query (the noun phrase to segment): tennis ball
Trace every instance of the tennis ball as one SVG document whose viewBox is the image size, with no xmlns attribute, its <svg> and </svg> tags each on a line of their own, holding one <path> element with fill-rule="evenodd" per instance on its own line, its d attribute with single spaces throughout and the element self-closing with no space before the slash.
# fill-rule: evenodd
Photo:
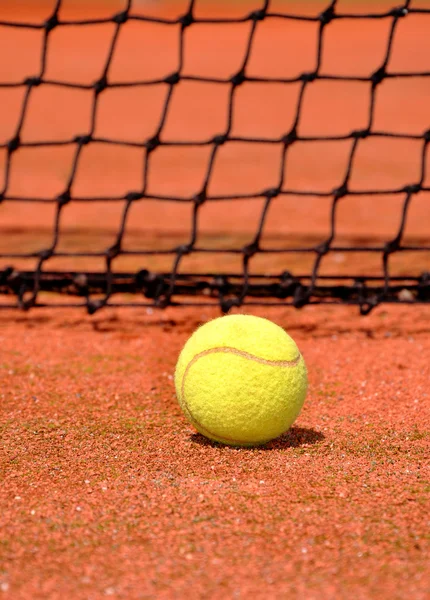
<svg viewBox="0 0 430 600">
<path fill-rule="evenodd" d="M 283 329 L 267 319 L 244 315 L 229 315 L 212 320 L 197 329 L 184 346 L 177 363 L 175 374 L 175 386 L 178 399 L 185 415 L 199 432 L 212 440 L 233 446 L 250 446 L 263 444 L 287 431 L 300 412 L 305 399 L 307 387 L 307 372 L 304 360 L 294 341 Z"/>
</svg>

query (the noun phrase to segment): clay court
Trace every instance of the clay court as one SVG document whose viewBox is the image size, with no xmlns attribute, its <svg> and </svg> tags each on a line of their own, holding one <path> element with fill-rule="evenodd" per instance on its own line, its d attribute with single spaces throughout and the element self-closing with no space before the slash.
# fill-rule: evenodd
<svg viewBox="0 0 430 600">
<path fill-rule="evenodd" d="M 262 12 L 262 0 L 229 2 L 80 0 L 0 2 L 0 597 L 15 599 L 183 598 L 198 599 L 248 598 L 426 600 L 430 589 L 429 499 L 430 261 L 430 2 L 412 0 L 401 15 L 392 0 L 295 2 L 274 0 Z M 309 388 L 303 410 L 289 432 L 259 448 L 237 448 L 214 443 L 193 431 L 176 400 L 173 376 L 179 352 L 194 329 L 226 310 L 268 317 L 293 336 L 308 366 Z M 137 291 L 133 275 L 145 271 L 150 285 Z M 277 286 L 287 272 L 289 284 L 283 296 Z M 153 296 L 153 282 L 161 282 L 162 299 Z M 245 80 L 230 81 L 245 65 Z M 211 287 L 215 276 L 224 276 L 222 287 Z M 371 78 L 384 63 L 385 74 Z M 102 75 L 111 52 L 104 85 Z"/>
</svg>

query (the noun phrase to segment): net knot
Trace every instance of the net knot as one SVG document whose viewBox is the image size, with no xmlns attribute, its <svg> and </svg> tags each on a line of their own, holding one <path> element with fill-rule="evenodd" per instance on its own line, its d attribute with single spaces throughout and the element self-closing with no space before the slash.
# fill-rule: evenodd
<svg viewBox="0 0 430 600">
<path fill-rule="evenodd" d="M 157 299 L 165 292 L 166 288 L 166 284 L 164 279 L 162 275 L 151 272 L 146 269 L 143 269 L 137 273 L 135 277 L 135 282 L 138 289 L 142 290 L 146 298 L 151 299 Z"/>
<path fill-rule="evenodd" d="M 284 135 L 281 141 L 283 142 L 285 146 L 288 146 L 294 143 L 298 139 L 297 132 L 297 131 L 294 127 L 288 134 Z"/>
<path fill-rule="evenodd" d="M 119 242 L 115 243 L 111 247 L 106 250 L 106 256 L 109 260 L 113 260 L 115 258 L 120 254 L 121 250 L 121 246 Z"/>
<path fill-rule="evenodd" d="M 370 130 L 368 129 L 364 129 L 362 130 L 356 130 L 351 132 L 351 136 L 354 138 L 359 139 L 363 139 L 367 138 L 370 134 Z"/>
<path fill-rule="evenodd" d="M 379 84 L 383 81 L 386 76 L 386 70 L 384 65 L 374 72 L 370 78 L 371 82 L 372 82 L 373 86 L 375 86 Z"/>
<path fill-rule="evenodd" d="M 93 87 L 95 91 L 96 95 L 98 95 L 105 90 L 108 84 L 107 85 L 107 80 L 106 76 L 102 76 L 98 81 L 94 82 Z"/>
<path fill-rule="evenodd" d="M 378 304 L 378 299 L 374 294 L 373 296 L 369 296 L 364 299 L 365 300 L 360 300 L 360 313 L 363 317 L 364 316 L 368 315 Z"/>
<path fill-rule="evenodd" d="M 144 146 L 146 147 L 148 152 L 151 152 L 161 145 L 161 142 L 158 135 L 156 135 L 145 142 Z"/>
<path fill-rule="evenodd" d="M 222 298 L 221 300 L 220 298 L 220 303 L 221 311 L 225 314 L 226 314 L 234 307 L 240 307 L 240 303 L 238 299 L 236 298 L 232 298 L 228 299 Z"/>
<path fill-rule="evenodd" d="M 327 254 L 329 252 L 330 248 L 330 241 L 326 240 L 327 241 L 324 241 L 320 244 L 315 247 L 315 251 L 321 256 L 323 256 Z"/>
<path fill-rule="evenodd" d="M 70 192 L 71 191 L 67 190 L 65 191 L 56 198 L 57 202 L 60 207 L 64 206 L 69 203 L 71 199 Z"/>
<path fill-rule="evenodd" d="M 421 191 L 422 189 L 422 185 L 419 183 L 414 184 L 406 185 L 404 188 L 404 192 L 408 194 L 415 194 Z"/>
<path fill-rule="evenodd" d="M 264 191 L 262 195 L 269 199 L 274 198 L 278 196 L 280 192 L 279 188 L 270 188 L 265 191 Z"/>
<path fill-rule="evenodd" d="M 206 200 L 207 199 L 206 190 L 203 190 L 198 193 L 194 195 L 193 200 L 196 206 L 201 206 Z"/>
<path fill-rule="evenodd" d="M 214 136 L 212 140 L 213 144 L 218 145 L 216 146 L 222 145 L 226 142 L 228 138 L 226 134 L 221 134 Z"/>
<path fill-rule="evenodd" d="M 259 250 L 259 246 L 257 241 L 255 241 L 244 247 L 243 246 L 242 251 L 244 256 L 248 258 L 250 258 L 256 254 Z"/>
<path fill-rule="evenodd" d="M 295 278 L 289 271 L 285 271 L 281 274 L 279 284 L 277 285 L 276 294 L 277 297 L 283 299 L 287 298 L 289 296 L 294 297 L 296 289 L 301 286 L 299 279 Z"/>
<path fill-rule="evenodd" d="M 297 282 L 297 280 L 290 271 L 286 270 L 281 273 L 280 279 L 280 283 L 283 287 L 291 285 L 293 283 Z"/>
<path fill-rule="evenodd" d="M 348 189 L 346 185 L 345 184 L 333 190 L 333 194 L 336 200 L 340 199 L 344 197 L 348 194 Z"/>
<path fill-rule="evenodd" d="M 98 310 L 104 306 L 104 304 L 103 300 L 91 300 L 93 301 L 88 301 L 87 306 L 87 311 L 89 315 L 91 315 L 95 314 Z"/>
<path fill-rule="evenodd" d="M 44 249 L 39 252 L 38 255 L 41 261 L 45 261 L 49 259 L 53 256 L 54 252 L 52 248 L 46 248 L 48 249 Z"/>
<path fill-rule="evenodd" d="M 92 140 L 92 136 L 89 134 L 85 134 L 83 135 L 79 135 L 74 138 L 74 142 L 82 146 L 85 145 L 89 144 Z"/>
<path fill-rule="evenodd" d="M 7 266 L 1 271 L 0 272 L 0 282 L 3 283 L 7 281 L 15 272 L 13 267 L 9 266 Z"/>
<path fill-rule="evenodd" d="M 128 192 L 125 196 L 125 200 L 129 202 L 137 201 L 142 199 L 144 196 L 145 195 L 141 192 L 136 192 L 132 191 L 134 192 Z"/>
<path fill-rule="evenodd" d="M 39 86 L 42 82 L 42 80 L 41 78 L 37 76 L 32 76 L 34 77 L 29 77 L 24 80 L 24 84 L 28 86 L 29 87 L 35 87 Z"/>
<path fill-rule="evenodd" d="M 336 15 L 333 6 L 330 6 L 318 16 L 319 20 L 322 25 L 326 25 L 330 23 L 332 20 L 336 18 Z"/>
<path fill-rule="evenodd" d="M 389 241 L 384 244 L 384 254 L 390 254 L 395 252 L 399 250 L 400 246 L 400 240 L 397 236 L 395 239 Z"/>
<path fill-rule="evenodd" d="M 126 11 L 122 11 L 113 16 L 112 21 L 117 24 L 122 24 L 128 21 L 129 17 L 128 12 Z"/>
<path fill-rule="evenodd" d="M 190 253 L 192 250 L 193 249 L 192 244 L 183 244 L 175 248 L 177 249 L 175 250 L 178 255 L 184 256 L 190 254 Z"/>
<path fill-rule="evenodd" d="M 11 154 L 17 150 L 20 147 L 21 143 L 20 137 L 21 136 L 17 135 L 8 142 L 7 147 L 10 154 Z"/>
<path fill-rule="evenodd" d="M 57 15 L 55 14 L 49 18 L 45 21 L 44 26 L 46 32 L 49 32 L 59 25 L 59 21 Z"/>
<path fill-rule="evenodd" d="M 308 290 L 300 283 L 298 283 L 296 289 L 295 287 L 294 295 L 292 303 L 295 308 L 301 308 L 305 306 L 309 301 L 310 294 Z"/>
<path fill-rule="evenodd" d="M 164 82 L 170 85 L 174 85 L 180 82 L 180 74 L 177 72 L 175 72 L 165 77 Z"/>
<path fill-rule="evenodd" d="M 309 83 L 315 81 L 315 80 L 318 76 L 319 75 L 315 72 L 305 72 L 300 75 L 300 79 L 301 81 Z"/>
<path fill-rule="evenodd" d="M 405 17 L 408 13 L 409 12 L 407 8 L 403 6 L 399 6 L 401 7 L 395 7 L 389 12 L 390 16 L 392 16 L 396 18 L 400 18 Z"/>
<path fill-rule="evenodd" d="M 184 15 L 179 18 L 179 23 L 181 24 L 182 28 L 183 29 L 184 29 L 189 26 L 195 22 L 195 20 L 191 12 L 188 12 L 188 13 Z"/>
<path fill-rule="evenodd" d="M 234 87 L 236 87 L 242 84 L 246 79 L 246 77 L 243 69 L 239 71 L 239 72 L 232 76 L 230 80 Z"/>
<path fill-rule="evenodd" d="M 256 21 L 263 21 L 266 16 L 266 11 L 263 7 L 263 9 L 259 9 L 251 12 L 248 17 L 249 20 Z"/>
</svg>

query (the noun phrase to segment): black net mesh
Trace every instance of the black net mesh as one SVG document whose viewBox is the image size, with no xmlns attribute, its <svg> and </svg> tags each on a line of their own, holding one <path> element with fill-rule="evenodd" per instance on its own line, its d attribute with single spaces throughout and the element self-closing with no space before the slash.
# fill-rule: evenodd
<svg viewBox="0 0 430 600">
<path fill-rule="evenodd" d="M 0 36 L 3 40 L 0 92 L 3 96 L 0 136 L 0 307 L 21 307 L 82 305 L 91 313 L 106 305 L 201 305 L 219 303 L 224 311 L 239 305 L 334 303 L 358 304 L 363 314 L 382 302 L 430 302 L 430 187 L 428 178 L 430 111 L 419 106 L 430 98 L 430 46 L 423 50 L 430 35 L 430 5 L 409 0 L 398 6 L 375 3 L 324 2 L 313 11 L 303 3 L 277 2 L 238 3 L 219 16 L 197 0 L 176 3 L 169 13 L 157 12 L 157 3 L 125 2 L 117 13 L 85 18 L 67 12 L 68 0 L 55 0 L 41 21 L 22 11 L 21 19 L 0 15 Z M 363 63 L 363 73 L 331 70 L 326 60 L 326 45 L 334 57 L 342 54 L 341 40 L 374 24 L 380 28 L 372 37 L 363 37 L 350 64 Z M 181 106 L 196 114 L 193 102 L 204 88 L 208 113 L 202 108 L 200 136 L 185 125 L 175 106 L 179 93 L 186 94 Z M 95 248 L 83 241 L 80 232 L 105 220 L 116 225 L 113 238 L 101 233 L 97 239 L 107 245 Z M 331 185 L 318 187 L 318 167 L 327 172 L 341 147 L 344 160 Z M 133 114 L 127 99 L 141 91 L 161 95 L 157 115 L 140 99 Z M 347 112 L 361 114 L 360 126 L 341 132 L 338 126 L 329 127 L 335 112 L 340 123 Z M 383 97 L 409 98 L 409 103 L 391 110 L 391 117 L 380 108 Z M 37 34 L 39 42 L 30 51 L 33 71 L 21 57 L 20 46 Z M 82 112 L 78 91 L 89 101 L 87 123 L 82 126 L 73 118 Z M 239 48 L 237 66 L 226 75 L 221 70 L 233 48 Z M 275 243 L 266 243 L 265 234 L 271 217 L 280 226 Z M 257 108 L 251 93 L 240 100 L 244 89 L 267 94 L 266 106 Z M 71 46 L 82 72 L 72 76 L 66 68 Z M 115 61 L 118 53 L 123 54 L 133 80 L 122 77 Z M 221 68 L 205 72 L 205 42 L 213 43 L 211 64 Z M 134 63 L 164 66 L 165 74 L 148 67 L 139 79 Z M 273 54 L 269 54 L 272 32 L 264 49 L 260 32 L 273 26 Z M 315 96 L 310 124 L 304 128 L 304 117 L 311 94 Z M 129 123 L 135 134 L 127 137 L 119 125 L 130 110 Z M 93 77 L 90 47 L 100 57 L 98 76 Z M 341 232 L 344 206 L 354 233 Z M 68 238 L 65 223 L 74 208 L 73 238 Z M 113 164 L 104 152 L 130 151 Z M 202 223 L 212 222 L 219 235 L 205 235 Z M 302 43 L 302 27 L 311 27 L 315 35 Z M 270 103 L 275 94 L 290 93 L 275 108 Z M 418 221 L 418 234 L 408 237 L 408 223 Z M 84 164 L 93 149 L 102 150 L 93 156 L 94 171 Z M 51 92 L 51 101 L 37 111 L 45 90 Z M 122 94 L 114 109 L 102 99 Z M 330 30 L 336 31 L 339 47 L 331 48 Z M 356 90 L 353 104 L 345 93 L 346 85 Z M 229 191 L 221 180 L 235 180 L 238 184 Z M 375 185 L 373 169 L 386 175 Z M 285 56 L 298 72 L 282 67 Z M 68 114 L 52 135 L 62 110 Z M 246 115 L 251 125 L 240 129 L 238 124 Z M 64 104 L 60 93 L 77 95 Z M 280 38 L 291 46 L 276 51 Z M 409 165 L 402 180 L 398 165 Z M 155 226 L 150 217 L 162 206 Z M 305 174 L 295 179 L 294 170 L 302 168 Z M 322 148 L 319 160 L 312 153 L 314 148 Z M 250 222 L 253 226 L 250 236 L 243 234 Z M 218 169 L 230 157 L 230 168 Z M 81 183 L 86 168 L 88 187 Z M 216 108 L 224 115 L 221 127 Z M 17 35 L 15 48 L 8 40 Z M 421 34 L 422 45 L 413 46 Z"/>
</svg>

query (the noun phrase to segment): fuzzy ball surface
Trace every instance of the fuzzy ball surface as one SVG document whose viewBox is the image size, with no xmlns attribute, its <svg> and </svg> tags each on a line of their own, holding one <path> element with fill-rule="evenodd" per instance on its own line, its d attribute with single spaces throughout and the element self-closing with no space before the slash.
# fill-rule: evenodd
<svg viewBox="0 0 430 600">
<path fill-rule="evenodd" d="M 304 360 L 294 340 L 279 326 L 264 318 L 247 315 L 228 315 L 208 322 L 196 330 L 186 343 L 178 359 L 175 374 L 175 386 L 178 399 L 184 413 L 196 430 L 213 441 L 236 446 L 251 446 L 263 444 L 279 436 L 290 428 L 303 406 L 307 389 L 307 372 Z"/>
</svg>

